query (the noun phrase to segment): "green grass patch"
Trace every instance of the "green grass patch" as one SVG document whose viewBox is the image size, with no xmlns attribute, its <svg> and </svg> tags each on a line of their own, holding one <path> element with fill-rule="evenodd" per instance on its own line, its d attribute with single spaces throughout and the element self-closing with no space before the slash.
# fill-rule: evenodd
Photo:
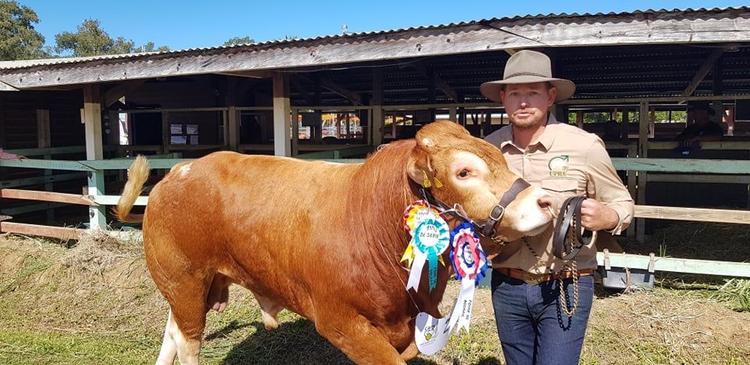
<svg viewBox="0 0 750 365">
<path fill-rule="evenodd" d="M 0 363 L 7 365 L 50 364 L 136 364 L 152 363 L 155 359 L 159 348 L 159 343 L 150 338 L 133 338 L 114 336 L 104 336 L 98 333 L 63 333 L 14 330 L 0 330 Z"/>
<path fill-rule="evenodd" d="M 712 298 L 727 303 L 734 309 L 740 311 L 750 312 L 750 280 L 734 279 L 730 279 L 714 293 L 713 292 Z"/>
</svg>

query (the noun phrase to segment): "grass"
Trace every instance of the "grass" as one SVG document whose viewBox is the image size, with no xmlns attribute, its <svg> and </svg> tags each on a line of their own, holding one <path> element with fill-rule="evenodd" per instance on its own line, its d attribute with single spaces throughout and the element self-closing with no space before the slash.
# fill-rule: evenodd
<svg viewBox="0 0 750 365">
<path fill-rule="evenodd" d="M 712 295 L 713 298 L 721 301 L 729 303 L 732 308 L 739 311 L 750 311 L 750 280 L 731 279 L 719 288 L 717 292 Z"/>
<path fill-rule="evenodd" d="M 159 349 L 168 308 L 150 280 L 138 246 L 132 242 L 116 242 L 104 237 L 94 237 L 69 248 L 55 243 L 42 243 L 0 235 L 0 364 L 141 364 L 154 362 Z M 660 282 L 654 291 L 638 291 L 625 295 L 600 295 L 595 299 L 581 364 L 750 364 L 750 312 L 744 311 L 737 293 L 747 293 L 747 281 L 730 281 L 723 285 L 685 282 L 676 279 Z M 210 364 L 351 364 L 346 357 L 317 333 L 312 323 L 286 310 L 280 313 L 280 327 L 273 332 L 263 329 L 258 305 L 247 291 L 238 287 L 231 287 L 230 307 L 222 314 L 211 312 L 208 317 L 201 363 Z M 488 288 L 477 290 L 470 333 L 452 337 L 447 347 L 436 356 L 415 358 L 409 364 L 503 364 L 496 332 Z M 455 299 L 459 287 L 454 284 L 448 287 L 445 303 Z"/>
</svg>

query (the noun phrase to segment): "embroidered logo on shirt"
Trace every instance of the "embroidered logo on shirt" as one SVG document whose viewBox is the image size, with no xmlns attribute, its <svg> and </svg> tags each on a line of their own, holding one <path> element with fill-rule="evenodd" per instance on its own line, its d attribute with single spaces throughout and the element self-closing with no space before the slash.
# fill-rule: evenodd
<svg viewBox="0 0 750 365">
<path fill-rule="evenodd" d="M 553 158 L 549 160 L 548 165 L 549 170 L 551 176 L 566 176 L 568 168 L 569 162 L 569 155 L 561 155 Z"/>
</svg>

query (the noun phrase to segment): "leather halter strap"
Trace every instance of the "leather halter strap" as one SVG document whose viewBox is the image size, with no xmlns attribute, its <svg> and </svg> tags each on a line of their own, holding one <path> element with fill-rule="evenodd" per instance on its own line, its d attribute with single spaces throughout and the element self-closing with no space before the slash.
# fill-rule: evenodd
<svg viewBox="0 0 750 365">
<path fill-rule="evenodd" d="M 504 215 L 506 207 L 516 198 L 519 193 L 531 185 L 521 178 L 517 178 L 513 183 L 508 191 L 505 192 L 497 204 L 495 205 L 487 218 L 476 222 L 466 216 L 462 208 L 459 210 L 455 208 L 448 207 L 445 203 L 437 199 L 431 194 L 429 190 L 423 188 L 422 192 L 426 200 L 432 205 L 437 207 L 442 211 L 451 214 L 472 224 L 480 235 L 487 237 L 492 237 L 495 233 L 495 227 L 497 223 L 501 221 Z"/>
<path fill-rule="evenodd" d="M 494 206 L 487 219 L 478 222 L 475 224 L 479 227 L 480 234 L 486 237 L 494 236 L 496 224 L 501 221 L 504 215 L 506 207 L 516 198 L 519 193 L 529 187 L 531 185 L 521 178 L 517 178 L 513 183 L 508 191 L 505 192 L 498 203 Z"/>
<path fill-rule="evenodd" d="M 592 238 L 590 236 L 582 237 L 581 214 L 581 208 L 583 201 L 587 198 L 580 196 L 575 196 L 566 199 L 563 203 L 555 225 L 555 230 L 553 236 L 553 247 L 555 256 L 563 260 L 570 260 L 576 257 L 582 247 L 590 243 Z M 572 233 L 572 242 L 568 242 L 568 237 Z M 569 232 L 572 228 L 573 232 Z"/>
</svg>

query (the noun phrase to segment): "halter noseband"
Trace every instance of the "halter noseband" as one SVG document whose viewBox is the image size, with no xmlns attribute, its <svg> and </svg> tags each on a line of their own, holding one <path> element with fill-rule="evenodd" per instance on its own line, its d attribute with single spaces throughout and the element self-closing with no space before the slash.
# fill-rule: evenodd
<svg viewBox="0 0 750 365">
<path fill-rule="evenodd" d="M 495 233 L 495 226 L 501 221 L 504 216 L 506 207 L 516 198 L 519 193 L 531 185 L 521 178 L 517 178 L 513 183 L 508 191 L 505 192 L 497 204 L 495 205 L 487 218 L 476 222 L 468 217 L 461 206 L 457 204 L 452 208 L 434 197 L 431 192 L 423 187 L 421 190 L 424 197 L 430 204 L 438 208 L 443 213 L 448 213 L 466 221 L 472 224 L 480 235 L 491 238 Z"/>
</svg>

